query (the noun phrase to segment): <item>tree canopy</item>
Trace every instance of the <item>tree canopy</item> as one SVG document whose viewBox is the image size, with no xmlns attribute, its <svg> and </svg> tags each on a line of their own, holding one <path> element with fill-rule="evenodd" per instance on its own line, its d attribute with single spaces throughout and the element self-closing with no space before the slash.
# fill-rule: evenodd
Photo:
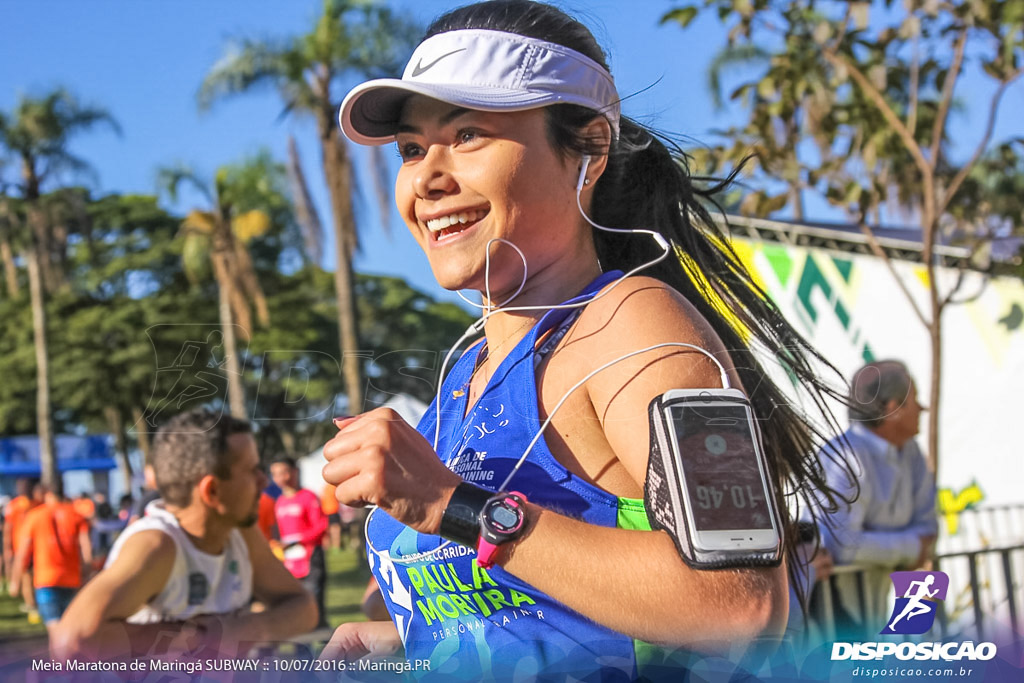
<svg viewBox="0 0 1024 683">
<path fill-rule="evenodd" d="M 1024 221 L 1019 200 L 1006 195 L 1021 185 L 1021 138 L 992 142 L 1004 94 L 1024 73 L 1024 3 L 1019 0 L 970 0 L 962 3 L 933 0 L 823 2 L 816 0 L 704 0 L 702 4 L 677 7 L 661 19 L 687 28 L 700 13 L 713 13 L 729 28 L 727 41 L 712 63 L 708 81 L 720 102 L 724 73 L 741 67 L 745 78 L 727 97 L 746 112 L 744 124 L 717 132 L 722 142 L 693 152 L 699 164 L 714 173 L 736 167 L 749 156 L 753 161 L 752 190 L 738 206 L 746 214 L 764 216 L 788 209 L 797 220 L 805 220 L 804 194 L 818 192 L 862 229 L 877 256 L 889 263 L 872 230 L 886 218 L 918 227 L 929 295 L 927 306 L 919 306 L 893 268 L 894 285 L 903 292 L 929 334 L 931 358 L 928 458 L 933 471 L 937 471 L 939 406 L 941 397 L 942 312 L 955 302 L 964 277 L 941 290 L 936 270 L 935 246 L 954 243 L 972 249 L 976 266 L 985 263 L 986 246 L 994 239 L 1012 234 L 1024 236 Z M 957 109 L 970 107 L 983 122 L 965 154 L 952 144 L 949 119 Z M 967 68 L 975 68 L 991 89 L 987 102 L 965 102 L 960 96 Z"/>
</svg>

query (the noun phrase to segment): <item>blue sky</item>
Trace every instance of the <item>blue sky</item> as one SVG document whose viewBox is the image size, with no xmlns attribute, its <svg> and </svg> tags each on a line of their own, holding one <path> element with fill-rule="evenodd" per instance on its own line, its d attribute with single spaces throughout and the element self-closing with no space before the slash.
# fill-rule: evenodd
<svg viewBox="0 0 1024 683">
<path fill-rule="evenodd" d="M 197 86 L 234 37 L 285 37 L 307 31 L 317 15 L 320 0 L 216 0 L 93 0 L 89 2 L 0 0 L 0 110 L 10 110 L 20 93 L 37 94 L 57 85 L 67 86 L 85 102 L 107 108 L 124 129 L 121 137 L 100 129 L 74 142 L 73 150 L 98 170 L 98 191 L 154 193 L 156 168 L 182 162 L 209 176 L 220 164 L 231 163 L 265 146 L 282 160 L 288 134 L 295 136 L 325 224 L 328 220 L 326 196 L 319 170 L 319 154 L 311 122 L 280 118 L 281 104 L 273 92 L 246 95 L 220 103 L 211 112 L 199 113 L 195 98 Z M 657 19 L 674 4 L 666 0 L 578 0 L 561 3 L 589 25 L 610 56 L 619 91 L 625 95 L 649 89 L 624 102 L 625 113 L 678 133 L 709 141 L 708 130 L 739 120 L 737 112 L 716 112 L 707 93 L 704 74 L 711 55 L 724 43 L 724 33 L 714 17 L 701 17 L 685 32 L 672 25 L 660 27 Z M 364 248 L 355 265 L 361 271 L 400 275 L 434 295 L 440 294 L 420 253 L 397 223 L 386 238 L 378 221 L 363 225 Z M 1015 87 L 1006 96 L 998 134 L 1024 133 L 1015 119 L 1024 108 L 1024 87 Z M 434 0 L 395 0 L 389 4 L 404 9 L 424 24 L 456 2 Z M 979 123 L 971 119 L 973 102 L 986 100 L 984 87 L 964 91 L 968 111 L 953 123 L 966 140 L 974 139 Z M 819 218 L 837 218 L 821 206 Z"/>
</svg>

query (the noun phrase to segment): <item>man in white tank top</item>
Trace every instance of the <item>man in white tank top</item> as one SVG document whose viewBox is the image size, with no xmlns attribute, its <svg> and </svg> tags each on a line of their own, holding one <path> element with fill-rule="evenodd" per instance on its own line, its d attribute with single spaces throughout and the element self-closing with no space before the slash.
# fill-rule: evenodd
<svg viewBox="0 0 1024 683">
<path fill-rule="evenodd" d="M 146 516 L 129 526 L 114 544 L 105 567 L 73 600 L 54 633 L 52 651 L 58 660 L 70 657 L 103 659 L 186 654 L 229 658 L 239 656 L 255 643 L 279 640 L 313 629 L 318 615 L 312 598 L 274 555 L 255 524 L 261 491 L 267 483 L 249 423 L 202 409 L 175 416 L 156 433 L 152 457 L 161 500 L 150 504 Z M 248 607 L 254 597 L 266 606 L 265 612 L 253 613 Z"/>
</svg>

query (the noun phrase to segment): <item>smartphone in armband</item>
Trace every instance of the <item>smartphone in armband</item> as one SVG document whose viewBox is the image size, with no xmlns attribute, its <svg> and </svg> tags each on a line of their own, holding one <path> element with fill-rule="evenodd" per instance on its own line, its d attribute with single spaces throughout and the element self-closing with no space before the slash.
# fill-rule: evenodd
<svg viewBox="0 0 1024 683">
<path fill-rule="evenodd" d="M 708 569 L 778 565 L 781 560 L 782 525 L 761 442 L 760 432 L 747 397 L 736 389 L 670 390 L 653 400 L 649 407 L 651 451 L 645 488 L 645 504 L 652 528 L 665 530 L 671 535 L 682 557 L 692 567 Z"/>
</svg>

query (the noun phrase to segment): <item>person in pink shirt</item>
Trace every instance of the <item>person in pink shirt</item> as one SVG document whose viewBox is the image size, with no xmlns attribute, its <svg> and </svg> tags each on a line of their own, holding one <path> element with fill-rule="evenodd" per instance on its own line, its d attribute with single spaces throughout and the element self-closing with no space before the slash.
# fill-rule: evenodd
<svg viewBox="0 0 1024 683">
<path fill-rule="evenodd" d="M 271 464 L 271 478 L 282 491 L 275 504 L 275 514 L 280 540 L 284 553 L 283 561 L 286 567 L 315 598 L 319 609 L 318 629 L 327 627 L 325 604 L 326 569 L 322 541 L 328 527 L 328 518 L 323 514 L 319 498 L 311 491 L 300 488 L 299 471 L 294 458 L 284 457 L 276 460 Z"/>
</svg>

